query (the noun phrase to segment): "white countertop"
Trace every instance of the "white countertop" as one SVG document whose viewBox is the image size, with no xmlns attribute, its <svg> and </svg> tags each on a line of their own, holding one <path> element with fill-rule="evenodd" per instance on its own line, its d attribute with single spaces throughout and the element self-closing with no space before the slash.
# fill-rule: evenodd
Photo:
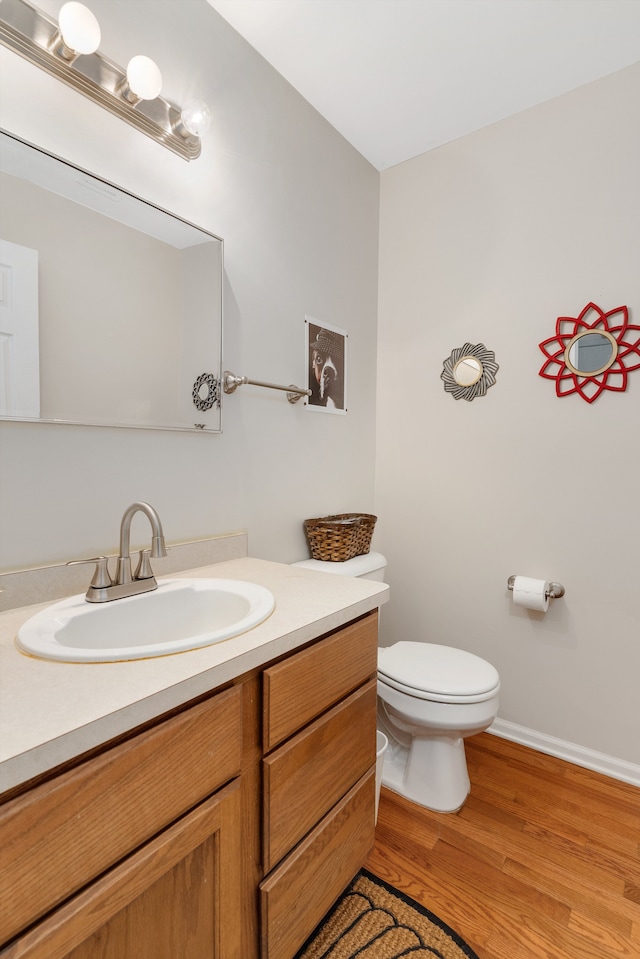
<svg viewBox="0 0 640 959">
<path fill-rule="evenodd" d="M 0 612 L 0 793 L 22 783 L 173 708 L 222 685 L 387 602 L 388 586 L 382 583 L 329 574 L 246 557 L 171 575 L 175 577 L 209 577 L 245 580 L 265 586 L 274 594 L 277 603 L 269 619 L 248 632 L 216 645 L 173 655 L 135 661 L 93 664 L 60 663 L 28 657 L 18 650 L 13 640 L 21 624 L 50 603 Z"/>
</svg>

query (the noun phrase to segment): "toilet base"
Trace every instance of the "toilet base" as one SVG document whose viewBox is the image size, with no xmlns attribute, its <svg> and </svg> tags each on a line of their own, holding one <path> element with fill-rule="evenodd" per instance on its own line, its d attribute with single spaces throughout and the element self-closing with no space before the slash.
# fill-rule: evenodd
<svg viewBox="0 0 640 959">
<path fill-rule="evenodd" d="M 408 799 L 436 812 L 456 812 L 462 807 L 470 791 L 470 786 L 463 738 L 444 735 L 425 737 L 414 736 L 409 746 L 401 744 L 393 735 L 389 739 L 389 745 L 385 753 L 382 775 L 382 784 Z"/>
</svg>

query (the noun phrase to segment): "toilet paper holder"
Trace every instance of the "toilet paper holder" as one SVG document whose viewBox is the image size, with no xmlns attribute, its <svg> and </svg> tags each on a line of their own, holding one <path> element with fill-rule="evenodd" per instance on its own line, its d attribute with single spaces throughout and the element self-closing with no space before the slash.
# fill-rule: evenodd
<svg viewBox="0 0 640 959">
<path fill-rule="evenodd" d="M 565 593 L 565 589 L 562 584 L 554 582 L 549 582 L 549 590 L 545 592 L 546 599 L 555 599 L 563 597 Z M 508 577 L 507 585 L 509 590 L 513 591 L 516 577 L 515 574 Z"/>
</svg>

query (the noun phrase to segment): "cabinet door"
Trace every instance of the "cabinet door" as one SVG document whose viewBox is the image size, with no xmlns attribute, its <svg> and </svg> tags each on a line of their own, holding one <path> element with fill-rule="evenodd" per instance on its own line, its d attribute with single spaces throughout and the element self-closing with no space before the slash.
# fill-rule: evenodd
<svg viewBox="0 0 640 959">
<path fill-rule="evenodd" d="M 374 845 L 375 768 L 372 768 L 320 823 L 260 885 L 262 920 L 261 959 L 291 959 L 361 867 Z"/>
<path fill-rule="evenodd" d="M 4 804 L 0 809 L 0 944 L 10 940 L 146 843 L 240 773 L 242 749 L 241 689 L 238 685 L 176 715 Z"/>
<path fill-rule="evenodd" d="M 132 959 L 242 959 L 240 884 L 241 850 L 240 788 L 233 783 L 199 806 L 32 929 L 0 952 L 3 959 Z"/>
</svg>

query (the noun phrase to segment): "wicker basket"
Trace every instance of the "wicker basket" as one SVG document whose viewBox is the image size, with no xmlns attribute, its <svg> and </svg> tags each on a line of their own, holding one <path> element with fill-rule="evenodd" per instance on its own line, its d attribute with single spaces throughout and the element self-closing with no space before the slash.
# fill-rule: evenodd
<svg viewBox="0 0 640 959">
<path fill-rule="evenodd" d="M 370 514 L 349 513 L 304 520 L 304 526 L 312 559 L 331 562 L 344 562 L 356 556 L 369 553 L 371 540 L 377 517 Z"/>
</svg>

